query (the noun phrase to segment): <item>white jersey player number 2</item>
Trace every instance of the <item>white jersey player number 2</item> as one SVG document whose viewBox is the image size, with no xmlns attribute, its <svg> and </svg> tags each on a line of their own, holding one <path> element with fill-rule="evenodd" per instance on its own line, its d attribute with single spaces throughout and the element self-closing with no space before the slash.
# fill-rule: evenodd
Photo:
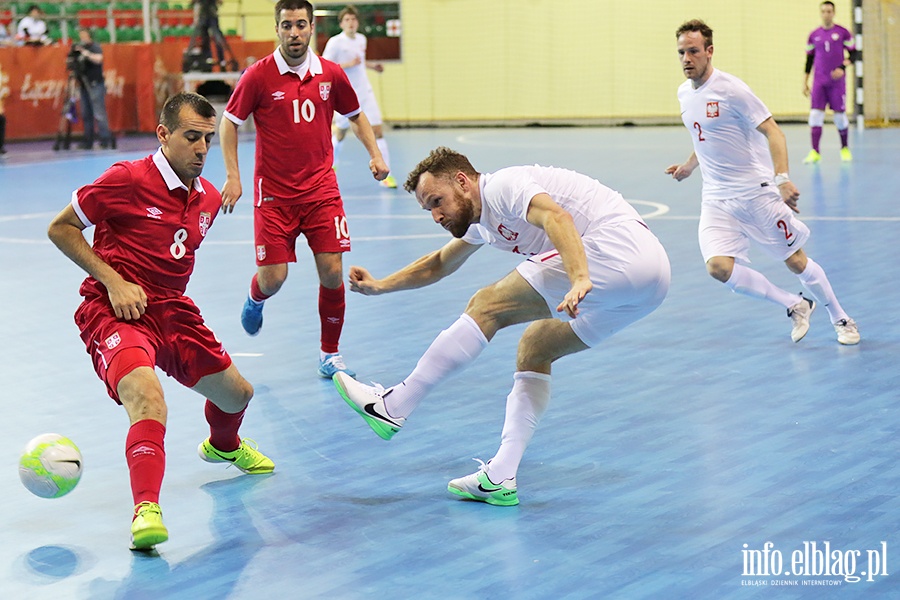
<svg viewBox="0 0 900 600">
<path fill-rule="evenodd" d="M 307 98 L 303 102 L 301 106 L 299 99 L 294 99 L 292 103 L 293 104 L 294 120 L 295 123 L 300 123 L 301 118 L 307 122 L 312 122 L 315 116 L 315 106 L 311 100 Z"/>
</svg>

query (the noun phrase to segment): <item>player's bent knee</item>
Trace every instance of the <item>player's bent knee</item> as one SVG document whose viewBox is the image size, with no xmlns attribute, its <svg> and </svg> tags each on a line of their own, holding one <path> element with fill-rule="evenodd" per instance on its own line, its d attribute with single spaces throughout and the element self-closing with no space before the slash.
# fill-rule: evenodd
<svg viewBox="0 0 900 600">
<path fill-rule="evenodd" d="M 165 424 L 167 417 L 167 408 L 161 386 L 155 372 L 151 367 L 142 366 L 132 370 L 121 377 L 116 387 L 118 399 L 126 410 L 132 423 L 147 419 L 153 419 Z"/>
<path fill-rule="evenodd" d="M 258 268 L 258 277 L 257 282 L 260 287 L 262 292 L 270 296 L 278 292 L 286 280 L 288 273 L 287 265 L 265 265 Z"/>
<path fill-rule="evenodd" d="M 533 322 L 528 326 L 520 339 L 518 346 L 516 367 L 518 371 L 531 371 L 549 374 L 553 362 L 565 356 L 588 349 L 587 345 L 579 339 L 572 329 L 570 323 L 554 319 L 544 319 Z"/>
<path fill-rule="evenodd" d="M 729 260 L 719 260 L 715 257 L 706 262 L 707 271 L 711 277 L 723 283 L 727 282 L 730 278 L 733 271 L 733 261 Z"/>
<path fill-rule="evenodd" d="M 254 387 L 246 380 L 241 377 L 237 391 L 239 403 L 245 407 L 248 405 L 254 394 Z"/>
<path fill-rule="evenodd" d="M 517 351 L 516 371 L 531 371 L 545 373 L 549 373 L 551 364 L 557 357 L 552 356 L 541 342 L 541 338 L 540 333 L 529 327 L 520 340 Z"/>
<path fill-rule="evenodd" d="M 807 257 L 802 249 L 800 249 L 793 254 L 784 261 L 790 271 L 796 274 L 802 273 L 806 268 L 808 261 Z"/>
<path fill-rule="evenodd" d="M 810 112 L 808 123 L 810 127 L 823 127 L 825 120 L 825 110 L 813 109 Z"/>
<path fill-rule="evenodd" d="M 491 330 L 495 331 L 505 326 L 502 317 L 503 315 L 502 306 L 495 288 L 496 284 L 479 290 L 470 298 L 465 311 L 483 330 Z"/>
<path fill-rule="evenodd" d="M 845 112 L 838 113 L 836 112 L 833 117 L 835 126 L 839 130 L 846 130 L 849 126 L 849 119 Z"/>
</svg>

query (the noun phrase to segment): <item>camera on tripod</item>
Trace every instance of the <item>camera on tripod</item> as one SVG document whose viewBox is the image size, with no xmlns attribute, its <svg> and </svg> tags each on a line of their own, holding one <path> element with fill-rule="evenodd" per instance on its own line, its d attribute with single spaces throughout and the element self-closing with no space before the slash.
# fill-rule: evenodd
<svg viewBox="0 0 900 600">
<path fill-rule="evenodd" d="M 87 59 L 81 51 L 87 47 L 81 43 L 75 43 L 71 46 L 66 58 L 66 67 L 67 71 L 76 76 L 82 76 L 85 74 L 86 68 L 85 62 Z"/>
</svg>

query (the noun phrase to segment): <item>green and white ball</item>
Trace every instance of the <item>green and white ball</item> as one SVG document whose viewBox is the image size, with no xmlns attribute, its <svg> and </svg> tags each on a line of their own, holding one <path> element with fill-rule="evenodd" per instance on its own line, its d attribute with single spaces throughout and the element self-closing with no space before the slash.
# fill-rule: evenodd
<svg viewBox="0 0 900 600">
<path fill-rule="evenodd" d="M 43 498 L 59 498 L 71 492 L 80 480 L 83 465 L 82 456 L 78 448 L 70 439 L 55 433 L 48 433 L 37 436 L 28 443 L 24 450 L 19 463 L 19 476 L 24 486 L 32 493 Z"/>
</svg>

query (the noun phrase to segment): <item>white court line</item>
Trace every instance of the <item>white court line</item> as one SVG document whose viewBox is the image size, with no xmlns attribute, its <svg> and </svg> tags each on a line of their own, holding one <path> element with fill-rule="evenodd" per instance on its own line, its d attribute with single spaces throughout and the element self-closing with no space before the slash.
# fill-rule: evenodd
<svg viewBox="0 0 900 600">
<path fill-rule="evenodd" d="M 641 216 L 642 218 L 649 219 L 664 215 L 670 211 L 670 207 L 664 204 L 650 201 L 625 199 L 631 204 L 637 204 L 650 206 L 656 210 L 652 212 Z"/>
<path fill-rule="evenodd" d="M 822 216 L 812 216 L 800 215 L 799 218 L 802 221 L 819 221 L 842 222 L 900 222 L 900 217 L 856 217 L 848 216 L 844 217 Z M 695 220 L 699 220 L 699 215 L 685 215 L 681 216 L 671 215 L 669 216 L 663 216 L 655 217 L 661 220 Z"/>
<path fill-rule="evenodd" d="M 8 215 L 0 216 L 0 222 L 7 222 L 40 218 L 50 218 L 54 217 L 58 213 L 48 212 L 43 213 L 30 213 L 15 215 Z"/>
<path fill-rule="evenodd" d="M 449 233 L 434 233 L 432 234 L 418 234 L 387 236 L 355 236 L 351 237 L 351 242 L 370 241 L 381 241 L 404 240 L 418 239 L 445 238 L 449 237 Z M 223 246 L 234 245 L 253 245 L 253 240 L 236 240 L 222 241 L 212 240 L 204 241 L 203 245 L 219 245 Z M 0 242 L 4 239 L 0 237 Z"/>
<path fill-rule="evenodd" d="M 19 244 L 38 245 L 51 244 L 50 240 L 48 239 L 18 238 L 0 237 L 0 243 Z"/>
<path fill-rule="evenodd" d="M 655 210 L 640 216 L 645 219 L 653 219 L 667 221 L 699 221 L 699 215 L 669 215 L 670 207 L 664 204 L 645 200 L 627 200 L 630 204 L 648 206 Z M 855 216 L 802 216 L 799 218 L 803 221 L 841 222 L 900 222 L 900 217 L 876 216 L 871 217 Z M 391 235 L 381 236 L 356 236 L 351 239 L 355 242 L 371 242 L 447 238 L 448 234 L 440 232 L 429 234 Z M 386 219 L 393 220 L 432 220 L 429 214 L 412 215 L 362 214 L 364 215 L 353 215 L 353 219 L 378 220 Z M 26 214 L 0 216 L 0 223 L 20 221 L 32 219 L 43 219 L 55 216 L 56 213 L 24 213 Z M 12 244 L 35 245 L 52 244 L 47 238 L 28 238 L 0 237 L 0 243 Z M 252 245 L 253 240 L 206 240 L 203 245 L 227 246 Z M 223 218 L 235 218 L 246 219 L 250 216 L 227 215 Z"/>
</svg>

